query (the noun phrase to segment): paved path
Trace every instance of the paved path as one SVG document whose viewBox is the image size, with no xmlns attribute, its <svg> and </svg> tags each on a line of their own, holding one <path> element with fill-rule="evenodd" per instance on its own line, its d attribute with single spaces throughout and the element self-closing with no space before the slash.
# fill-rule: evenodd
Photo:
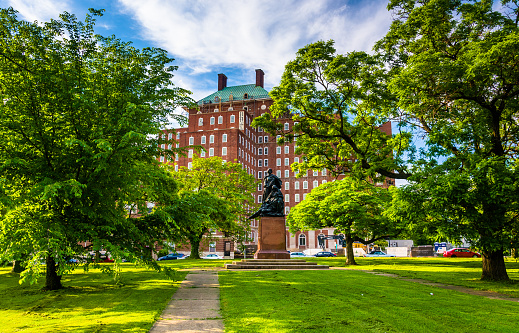
<svg viewBox="0 0 519 333">
<path fill-rule="evenodd" d="M 187 276 L 173 296 L 171 301 L 161 315 L 159 319 L 148 333 L 185 332 L 183 333 L 200 332 L 224 332 L 224 327 L 220 312 L 219 287 L 218 276 L 217 271 L 191 271 Z"/>
<path fill-rule="evenodd" d="M 351 269 L 343 267 L 329 267 L 332 269 L 343 269 L 356 271 L 360 271 L 366 273 L 380 276 L 384 276 L 394 278 L 405 281 L 413 282 L 445 289 L 453 290 L 467 294 L 480 296 L 492 299 L 497 299 L 516 302 L 519 302 L 519 298 L 515 298 L 510 296 L 491 291 L 478 290 L 461 286 L 450 285 L 441 283 L 433 282 L 421 279 L 414 279 L 402 277 L 398 275 L 394 274 L 368 270 L 355 269 Z"/>
</svg>

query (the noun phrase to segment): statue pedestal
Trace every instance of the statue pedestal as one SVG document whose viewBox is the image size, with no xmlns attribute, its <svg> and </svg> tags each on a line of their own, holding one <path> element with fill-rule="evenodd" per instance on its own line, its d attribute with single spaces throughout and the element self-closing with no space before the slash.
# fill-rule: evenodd
<svg viewBox="0 0 519 333">
<path fill-rule="evenodd" d="M 290 255 L 286 249 L 286 234 L 285 219 L 284 215 L 279 217 L 261 217 L 260 219 L 258 233 L 258 249 L 254 256 L 255 259 L 290 259 Z"/>
</svg>

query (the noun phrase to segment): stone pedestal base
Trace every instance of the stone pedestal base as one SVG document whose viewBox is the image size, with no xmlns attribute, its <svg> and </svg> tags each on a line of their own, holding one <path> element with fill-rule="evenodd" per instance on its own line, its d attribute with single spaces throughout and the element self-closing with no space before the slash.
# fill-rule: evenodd
<svg viewBox="0 0 519 333">
<path fill-rule="evenodd" d="M 285 216 L 279 217 L 261 217 L 260 219 L 258 233 L 258 250 L 253 257 L 256 259 L 290 259 L 290 255 L 286 249 L 286 237 Z"/>
</svg>

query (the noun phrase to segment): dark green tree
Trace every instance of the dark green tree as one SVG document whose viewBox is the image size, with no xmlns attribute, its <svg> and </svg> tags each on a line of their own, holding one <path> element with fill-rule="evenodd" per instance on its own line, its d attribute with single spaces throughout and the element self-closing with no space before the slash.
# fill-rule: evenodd
<svg viewBox="0 0 519 333">
<path fill-rule="evenodd" d="M 396 237 L 404 227 L 394 223 L 383 214 L 391 203 L 391 195 L 390 190 L 378 187 L 364 180 L 356 180 L 351 176 L 339 181 L 329 182 L 321 185 L 308 194 L 304 200 L 293 208 L 286 219 L 292 233 L 298 230 L 309 230 L 327 228 L 336 228 L 338 233 L 344 234 L 346 243 L 346 250 L 347 264 L 352 265 L 356 264 L 354 257 L 353 244 L 356 240 L 366 245 L 382 239 Z"/>
<path fill-rule="evenodd" d="M 454 241 L 464 237 L 472 242 L 483 254 L 482 279 L 508 280 L 502 252 L 516 242 L 517 226 L 517 171 L 519 76 L 517 53 L 519 48 L 518 11 L 517 1 L 505 1 L 502 12 L 493 11 L 492 1 L 432 0 L 393 0 L 388 7 L 394 14 L 394 20 L 388 33 L 376 46 L 378 52 L 375 56 L 361 55 L 357 51 L 344 56 L 336 55 L 331 42 L 318 42 L 301 49 L 294 60 L 287 64 L 280 86 L 273 89 L 274 108 L 271 115 L 266 115 L 255 122 L 273 134 L 282 134 L 281 141 L 297 138 L 299 153 L 307 154 L 303 168 L 334 167 L 340 172 L 362 173 L 375 180 L 380 176 L 408 179 L 412 184 L 406 191 L 421 195 L 422 201 L 436 200 L 437 204 L 417 204 L 412 211 L 403 210 L 414 221 L 443 221 L 448 224 L 438 230 L 435 224 L 427 229 L 440 231 Z M 286 115 L 299 122 L 292 133 L 285 133 L 271 120 Z M 390 137 L 377 130 L 387 120 L 396 121 L 401 127 L 399 132 Z M 412 145 L 412 135 L 426 143 L 424 148 L 416 152 Z"/>
<path fill-rule="evenodd" d="M 24 255 L 31 255 L 22 278 L 32 281 L 46 271 L 46 289 L 61 289 L 61 276 L 71 268 L 66 259 L 83 253 L 81 242 L 92 241 L 96 250 L 102 247 L 117 257 L 130 254 L 153 264 L 142 253 L 156 242 L 169 237 L 169 231 L 174 229 L 171 220 L 166 218 L 128 218 L 128 208 L 136 204 L 144 212 L 145 202 L 163 199 L 162 190 L 175 191 L 177 184 L 158 164 L 155 157 L 161 144 L 169 144 L 158 132 L 168 124 L 167 118 L 178 105 L 190 102 L 188 91 L 173 87 L 171 80 L 175 68 L 164 50 L 153 48 L 137 49 L 113 36 L 105 38 L 94 33 L 95 17 L 102 15 L 101 11 L 91 10 L 83 23 L 73 15 L 64 12 L 59 19 L 43 24 L 32 23 L 18 20 L 14 9 L 0 9 L 0 138 L 0 176 L 5 213 L 0 220 L 0 252 L 3 259 L 19 259 Z M 46 261 L 46 269 L 41 268 L 40 261 Z M 174 150 L 166 150 L 165 154 L 172 155 Z"/>
</svg>

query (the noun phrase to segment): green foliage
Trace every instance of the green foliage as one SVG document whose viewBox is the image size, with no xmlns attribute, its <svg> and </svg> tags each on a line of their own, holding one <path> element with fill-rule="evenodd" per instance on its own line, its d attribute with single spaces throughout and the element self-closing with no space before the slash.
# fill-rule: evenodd
<svg viewBox="0 0 519 333">
<path fill-rule="evenodd" d="M 403 191 L 398 209 L 403 217 L 413 221 L 412 228 L 436 230 L 440 236 L 457 240 L 464 236 L 483 252 L 483 278 L 507 279 L 502 260 L 502 252 L 517 243 L 517 205 L 519 201 L 517 165 L 518 127 L 517 119 L 519 87 L 519 65 L 516 54 L 519 47 L 518 6 L 517 1 L 504 1 L 508 4 L 498 12 L 493 10 L 492 1 L 393 1 L 387 7 L 394 12 L 395 19 L 387 35 L 376 46 L 391 65 L 392 78 L 388 86 L 397 98 L 401 119 L 425 135 L 426 147 L 421 157 L 415 161 L 411 185 Z"/>
<path fill-rule="evenodd" d="M 407 178 L 407 172 L 402 163 L 403 153 L 408 148 L 410 135 L 403 132 L 393 137 L 378 129 L 391 118 L 394 99 L 387 92 L 386 86 L 388 74 L 379 58 L 363 52 L 352 52 L 345 55 L 337 54 L 332 41 L 321 41 L 306 46 L 298 51 L 295 59 L 287 64 L 280 85 L 273 88 L 270 94 L 274 101 L 270 112 L 254 120 L 253 125 L 262 127 L 273 135 L 281 135 L 280 143 L 287 141 L 295 141 L 297 145 L 296 153 L 304 156 L 303 161 L 293 164 L 292 168 L 300 173 L 310 169 L 318 170 L 326 168 L 336 175 L 344 173 L 360 173 L 377 179 L 382 175 L 397 178 Z M 288 117 L 296 122 L 290 131 L 284 131 L 282 124 L 276 119 Z"/>
<path fill-rule="evenodd" d="M 58 274 L 64 274 L 72 268 L 65 259 L 83 252 L 80 242 L 93 241 L 94 249 L 105 248 L 116 257 L 130 256 L 148 258 L 143 252 L 156 241 L 167 237 L 172 221 L 160 217 L 128 218 L 127 212 L 130 207 L 146 212 L 146 201 L 166 200 L 164 191 L 175 191 L 176 183 L 158 164 L 155 158 L 160 144 L 169 142 L 157 134 L 168 124 L 167 118 L 178 105 L 190 103 L 188 91 L 174 87 L 171 82 L 175 68 L 164 50 L 153 48 L 137 49 L 113 36 L 107 38 L 94 34 L 95 17 L 101 15 L 101 11 L 91 10 L 84 23 L 65 12 L 61 18 L 41 25 L 18 20 L 15 11 L 11 9 L 0 9 L 0 100 L 0 138 L 3 143 L 0 153 L 0 179 L 2 214 L 0 221 L 0 252 L 3 259 L 16 259 L 25 254 L 32 254 L 24 278 L 33 281 L 41 274 L 39 262 L 51 258 L 56 259 Z M 184 117 L 173 116 L 177 121 L 184 122 Z M 165 154 L 170 155 L 177 152 L 168 149 Z"/>
<path fill-rule="evenodd" d="M 177 172 L 172 172 L 173 177 L 182 185 L 182 189 L 177 198 L 165 205 L 165 210 L 174 220 L 178 228 L 179 241 L 184 242 L 189 241 L 191 248 L 191 259 L 199 258 L 198 251 L 200 242 L 206 233 L 213 231 L 223 232 L 227 237 L 233 237 L 238 241 L 246 239 L 249 229 L 247 217 L 255 205 L 253 195 L 258 184 L 253 175 L 249 175 L 240 163 L 224 162 L 220 157 L 200 158 L 194 156 L 191 169 L 183 167 Z"/>
<path fill-rule="evenodd" d="M 366 181 L 358 181 L 348 176 L 342 180 L 325 183 L 313 190 L 303 201 L 293 208 L 286 219 L 291 231 L 318 229 L 333 227 L 337 228 L 339 232 L 350 236 L 353 240 L 370 243 L 382 237 L 386 237 L 398 233 L 398 228 L 388 219 L 383 214 L 391 202 L 391 190 L 378 187 Z"/>
</svg>

